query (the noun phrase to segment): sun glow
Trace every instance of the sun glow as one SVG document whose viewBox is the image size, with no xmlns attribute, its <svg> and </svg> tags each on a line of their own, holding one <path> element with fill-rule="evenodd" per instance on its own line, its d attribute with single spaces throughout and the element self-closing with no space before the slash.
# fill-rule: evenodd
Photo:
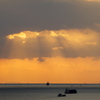
<svg viewBox="0 0 100 100">
<path fill-rule="evenodd" d="M 34 37 L 39 36 L 39 33 L 37 32 L 25 31 L 19 33 L 8 35 L 7 38 L 10 39 L 16 39 L 14 38 L 18 37 L 22 39 L 31 38 L 36 38 Z"/>
<path fill-rule="evenodd" d="M 46 83 L 44 82 L 48 81 L 52 83 L 86 83 L 95 83 L 99 81 L 98 79 L 100 75 L 100 60 L 92 60 L 95 58 L 91 57 L 82 58 L 80 57 L 76 58 L 72 58 L 54 57 L 51 58 L 45 57 L 43 62 L 39 62 L 38 59 L 39 58 L 35 58 L 30 60 L 28 58 L 24 59 L 0 59 L 0 82 L 3 83 L 17 83 Z"/>
<path fill-rule="evenodd" d="M 72 45 L 77 44 L 77 45 L 80 44 L 82 44 L 80 45 L 87 43 L 85 44 L 89 44 L 89 42 L 94 45 L 95 43 L 95 46 L 98 40 L 98 33 L 90 29 L 85 29 L 81 30 L 77 29 L 72 29 L 70 30 L 62 30 L 54 31 L 56 30 L 48 31 L 49 30 L 37 32 L 26 31 L 14 34 L 8 35 L 7 38 L 10 39 L 15 39 L 15 37 L 18 37 L 22 39 L 27 39 L 31 38 L 44 37 L 49 39 L 51 37 L 53 40 L 54 38 L 57 39 L 55 37 L 63 38 L 67 40 L 68 43 Z"/>
<path fill-rule="evenodd" d="M 100 62 L 99 58 L 96 58 L 91 56 L 87 56 L 87 55 L 96 54 L 95 48 L 99 47 L 100 42 L 99 37 L 99 33 L 93 30 L 89 29 L 72 29 L 68 30 L 46 30 L 38 32 L 26 31 L 25 31 L 18 33 L 11 34 L 7 36 L 7 41 L 12 44 L 10 46 L 9 58 L 11 59 L 0 59 L 0 81 L 3 82 L 27 82 L 31 83 L 34 82 L 34 83 L 50 81 L 51 82 L 60 83 L 64 83 L 71 82 L 69 83 L 86 82 L 98 82 L 98 76 L 100 76 Z"/>
<path fill-rule="evenodd" d="M 47 55 L 54 56 L 58 56 L 56 55 L 63 56 L 64 56 L 64 53 L 62 53 L 66 50 L 71 49 L 78 53 L 80 53 L 76 51 L 80 51 L 78 50 L 83 49 L 85 51 L 90 50 L 90 47 L 93 48 L 99 45 L 99 33 L 90 29 L 71 29 L 69 30 L 54 30 L 48 31 L 50 30 L 39 31 L 41 32 L 24 31 L 19 33 L 13 34 L 8 35 L 7 38 L 9 40 L 13 40 L 11 52 L 12 53 L 8 56 L 12 56 L 17 57 L 15 56 L 19 57 L 17 55 L 21 56 L 22 55 L 23 57 L 30 54 L 27 54 L 27 50 L 35 51 L 35 53 L 33 52 L 34 55 L 45 54 L 47 53 L 46 57 Z M 19 50 L 16 48 L 17 46 L 19 49 Z M 31 49 L 28 49 L 29 48 Z"/>
<path fill-rule="evenodd" d="M 21 37 L 19 38 L 25 39 L 26 38 L 26 34 L 23 32 L 21 32 L 21 33 L 9 35 L 6 37 L 9 39 L 15 39 L 15 37 Z"/>
</svg>

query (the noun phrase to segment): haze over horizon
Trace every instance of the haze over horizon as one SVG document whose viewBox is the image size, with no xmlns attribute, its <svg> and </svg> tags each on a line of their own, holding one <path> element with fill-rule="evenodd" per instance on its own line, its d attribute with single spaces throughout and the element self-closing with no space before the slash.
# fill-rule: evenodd
<svg viewBox="0 0 100 100">
<path fill-rule="evenodd" d="M 98 83 L 100 82 L 99 78 L 100 74 L 100 12 L 99 14 L 100 6 L 100 0 L 23 0 L 25 1 L 19 0 L 0 0 L 0 83 L 44 83 L 48 81 L 51 83 Z"/>
</svg>

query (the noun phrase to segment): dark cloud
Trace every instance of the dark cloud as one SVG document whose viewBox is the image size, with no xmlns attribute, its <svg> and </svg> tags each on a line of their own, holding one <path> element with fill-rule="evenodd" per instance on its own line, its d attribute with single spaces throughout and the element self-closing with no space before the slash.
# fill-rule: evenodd
<svg viewBox="0 0 100 100">
<path fill-rule="evenodd" d="M 68 57 L 72 57 L 83 56 L 81 57 L 88 56 L 98 56 L 98 53 L 100 49 L 98 46 L 94 48 L 95 47 L 89 47 L 85 48 L 85 52 L 83 48 L 82 48 L 74 50 L 72 47 L 63 45 L 62 41 L 68 43 L 68 40 L 64 41 L 64 38 L 58 37 L 53 38 L 56 40 L 57 44 L 55 44 L 48 39 L 47 38 L 49 37 L 42 37 L 44 36 L 37 37 L 37 40 L 32 39 L 26 40 L 28 41 L 24 44 L 22 44 L 22 40 L 18 40 L 16 43 L 14 40 L 7 40 L 6 37 L 7 35 L 15 33 L 18 33 L 22 31 L 34 31 L 51 30 L 70 29 L 75 29 L 75 28 L 79 29 L 86 28 L 91 28 L 100 32 L 99 27 L 95 26 L 95 27 L 92 26 L 96 25 L 100 25 L 100 15 L 99 11 L 100 7 L 100 3 L 96 2 L 76 1 L 78 0 L 72 1 L 74 0 L 68 1 L 70 0 L 63 0 L 63 2 L 62 2 L 59 0 L 15 0 L 0 0 L 0 49 L 0 57 L 3 58 L 21 58 L 46 57 L 50 57 L 60 55 L 59 50 L 61 51 L 63 56 Z M 52 48 L 54 48 L 57 47 L 53 52 Z M 60 49 L 60 47 L 63 47 L 63 49 Z M 91 48 L 91 52 L 89 51 L 90 49 L 88 48 Z"/>
<path fill-rule="evenodd" d="M 52 1 L 48 0 L 49 1 L 44 0 L 40 1 L 41 0 L 23 0 L 25 1 L 20 0 L 16 1 L 8 0 L 7 1 L 1 2 L 0 5 L 0 35 L 4 35 L 13 33 L 22 31 L 31 30 L 29 31 L 40 30 L 54 30 L 61 29 L 80 28 L 84 28 L 89 27 L 93 25 L 95 24 L 93 23 L 100 23 L 100 15 L 99 10 L 100 8 L 100 4 L 95 2 L 96 3 L 86 2 L 78 2 L 74 1 L 70 2 L 58 2 L 51 0 Z"/>
<path fill-rule="evenodd" d="M 1 41 L 0 48 L 1 46 L 0 53 L 0 58 L 18 58 L 22 59 L 27 58 L 31 59 L 37 57 L 39 58 L 38 61 L 45 61 L 41 58 L 44 57 L 53 57 L 57 56 L 68 57 L 85 57 L 89 56 L 94 57 L 99 57 L 100 55 L 99 50 L 100 52 L 100 46 L 99 48 L 100 42 L 99 37 L 100 37 L 99 33 L 96 32 L 92 30 L 88 29 L 81 30 L 75 29 L 71 29 L 73 30 L 65 30 L 53 31 L 49 31 L 33 32 L 34 33 L 29 32 L 27 33 L 26 31 L 26 38 L 22 38 L 18 36 L 21 34 L 15 36 L 15 34 L 11 36 L 14 36 L 13 39 L 7 38 L 6 37 L 5 41 L 6 42 L 1 42 L 5 40 L 2 39 Z M 4 45 L 1 44 L 3 43 Z"/>
<path fill-rule="evenodd" d="M 38 59 L 39 62 L 44 62 L 46 60 L 40 57 Z"/>
</svg>

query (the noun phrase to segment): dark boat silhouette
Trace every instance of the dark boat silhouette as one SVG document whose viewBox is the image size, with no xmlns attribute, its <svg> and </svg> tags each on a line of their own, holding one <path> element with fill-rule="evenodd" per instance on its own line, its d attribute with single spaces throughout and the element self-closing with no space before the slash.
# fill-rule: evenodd
<svg viewBox="0 0 100 100">
<path fill-rule="evenodd" d="M 65 97 L 67 95 L 59 93 L 58 96 L 59 97 Z"/>
<path fill-rule="evenodd" d="M 48 86 L 51 84 L 48 82 L 45 84 Z"/>
<path fill-rule="evenodd" d="M 76 89 L 66 89 L 65 92 L 65 94 L 76 94 L 77 93 Z"/>
</svg>

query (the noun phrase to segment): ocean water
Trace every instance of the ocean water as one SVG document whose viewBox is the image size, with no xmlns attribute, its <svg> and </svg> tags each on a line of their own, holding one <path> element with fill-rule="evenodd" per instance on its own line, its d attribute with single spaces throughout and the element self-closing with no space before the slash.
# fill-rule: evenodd
<svg viewBox="0 0 100 100">
<path fill-rule="evenodd" d="M 3 89 L 1 85 L 0 92 L 0 100 L 100 100 L 100 87 L 98 86 L 74 86 L 62 85 L 56 86 L 58 85 L 50 86 L 44 86 L 46 85 L 41 86 L 37 85 L 39 86 L 32 86 L 32 85 L 27 87 L 27 86 L 26 84 L 23 88 L 23 85 L 19 86 L 15 86 L 17 85 L 13 86 L 11 84 L 9 88 L 9 86 L 7 87 L 3 87 Z M 76 94 L 66 94 L 66 97 L 58 97 L 56 96 L 60 93 L 64 94 L 64 92 L 66 88 L 71 89 L 76 89 L 78 93 Z"/>
</svg>

